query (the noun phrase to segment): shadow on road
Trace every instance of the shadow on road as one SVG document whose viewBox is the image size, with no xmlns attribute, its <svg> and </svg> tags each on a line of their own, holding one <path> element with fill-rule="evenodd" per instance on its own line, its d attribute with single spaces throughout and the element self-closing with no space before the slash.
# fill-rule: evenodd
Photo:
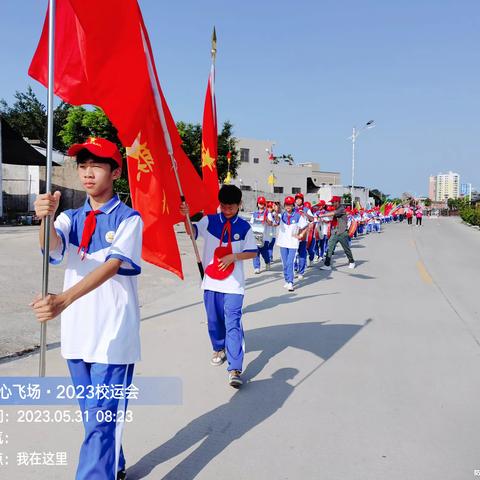
<svg viewBox="0 0 480 480">
<path fill-rule="evenodd" d="M 296 295 L 294 292 L 290 292 L 286 291 L 284 294 L 274 297 L 269 297 L 263 300 L 253 304 L 248 305 L 243 309 L 243 313 L 250 313 L 270 309 L 278 306 L 284 304 L 290 304 L 301 300 L 323 296 L 330 295 L 338 294 L 339 292 L 320 294 L 316 295 L 300 296 Z"/>
<path fill-rule="evenodd" d="M 155 467 L 175 457 L 202 441 L 191 453 L 162 478 L 166 480 L 193 480 L 209 463 L 232 443 L 273 415 L 283 406 L 296 387 L 309 377 L 361 330 L 369 321 L 363 325 L 329 325 L 318 322 L 299 323 L 258 328 L 247 332 L 247 348 L 252 351 L 260 351 L 260 355 L 248 365 L 243 377 L 249 381 L 233 396 L 229 402 L 214 409 L 193 420 L 170 439 L 144 456 L 134 465 L 128 469 L 128 477 L 132 480 L 141 479 L 150 474 Z M 282 368 L 273 373 L 270 378 L 261 380 L 251 380 L 261 371 L 271 358 L 290 346 L 309 351 L 321 358 L 322 362 L 293 386 L 289 381 L 297 377 L 299 370 L 295 368 Z"/>
</svg>

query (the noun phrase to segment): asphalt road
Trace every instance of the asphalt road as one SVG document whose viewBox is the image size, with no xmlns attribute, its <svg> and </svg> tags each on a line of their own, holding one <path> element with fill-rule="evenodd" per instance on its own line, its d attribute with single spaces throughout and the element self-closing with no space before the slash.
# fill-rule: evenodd
<svg viewBox="0 0 480 480">
<path fill-rule="evenodd" d="M 267 479 L 456 480 L 471 479 L 480 465 L 477 434 L 480 430 L 477 399 L 480 395 L 480 305 L 478 287 L 480 232 L 461 224 L 456 218 L 425 219 L 423 228 L 400 224 L 388 225 L 382 234 L 373 234 L 354 242 L 353 249 L 358 268 L 349 271 L 344 254 L 335 255 L 333 272 L 311 268 L 294 293 L 284 291 L 279 262 L 272 271 L 249 276 L 245 304 L 246 353 L 245 384 L 238 392 L 228 386 L 225 369 L 209 366 L 210 351 L 196 269 L 186 238 L 181 234 L 181 249 L 186 252 L 187 280 L 181 283 L 167 273 L 148 267 L 141 282 L 143 359 L 136 368 L 137 376 L 176 376 L 184 383 L 182 405 L 158 406 L 132 406 L 133 421 L 126 425 L 124 446 L 131 479 Z M 12 420 L 0 427 L 10 438 L 0 449 L 9 459 L 9 466 L 0 466 L 3 479 L 73 479 L 82 430 L 81 424 L 17 423 L 18 407 L 2 407 Z M 0 229 L 2 347 L 14 337 L 16 345 L 28 345 L 21 331 L 34 332 L 38 328 L 25 307 L 40 275 L 33 232 L 23 230 L 8 235 Z M 68 466 L 15 466 L 17 451 L 67 451 Z M 38 354 L 0 364 L 0 376 L 37 375 Z M 68 375 L 55 343 L 56 325 L 50 323 L 47 375 Z M 61 272 L 51 281 L 61 286 Z"/>
</svg>

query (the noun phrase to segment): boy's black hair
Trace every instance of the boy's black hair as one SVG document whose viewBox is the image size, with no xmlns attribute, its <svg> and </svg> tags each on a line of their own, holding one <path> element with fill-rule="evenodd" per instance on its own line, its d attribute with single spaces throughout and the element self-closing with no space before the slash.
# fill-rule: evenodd
<svg viewBox="0 0 480 480">
<path fill-rule="evenodd" d="M 110 165 L 111 171 L 113 171 L 119 167 L 116 161 L 111 158 L 101 157 L 95 155 L 86 149 L 81 149 L 76 156 L 76 160 L 77 166 L 81 164 L 86 163 L 89 159 L 96 163 L 101 163 Z"/>
<path fill-rule="evenodd" d="M 219 191 L 218 195 L 218 199 L 220 203 L 227 204 L 240 204 L 242 199 L 242 192 L 237 186 L 233 185 L 222 185 Z"/>
</svg>

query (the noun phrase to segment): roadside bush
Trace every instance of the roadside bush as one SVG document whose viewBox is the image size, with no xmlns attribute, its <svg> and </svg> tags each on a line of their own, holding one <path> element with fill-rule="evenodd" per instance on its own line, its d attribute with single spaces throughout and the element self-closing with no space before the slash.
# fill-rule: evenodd
<svg viewBox="0 0 480 480">
<path fill-rule="evenodd" d="M 480 226 L 480 209 L 475 208 L 471 206 L 466 206 L 460 210 L 460 215 L 463 220 L 468 223 L 472 225 Z"/>
</svg>

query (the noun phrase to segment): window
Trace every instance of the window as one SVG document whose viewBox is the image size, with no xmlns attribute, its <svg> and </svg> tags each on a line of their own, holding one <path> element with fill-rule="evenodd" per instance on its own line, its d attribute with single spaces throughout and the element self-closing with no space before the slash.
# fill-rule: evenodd
<svg viewBox="0 0 480 480">
<path fill-rule="evenodd" d="M 248 185 L 241 185 L 240 189 L 244 191 L 251 191 L 252 189 L 252 187 Z"/>
<path fill-rule="evenodd" d="M 253 159 L 253 163 L 258 164 L 259 162 L 259 158 L 255 157 Z"/>
<path fill-rule="evenodd" d="M 292 187 L 292 192 L 290 193 L 294 194 L 301 193 L 301 188 L 297 187 Z"/>
<path fill-rule="evenodd" d="M 278 193 L 282 194 L 284 190 L 284 188 L 282 187 L 274 187 L 274 193 Z"/>
<path fill-rule="evenodd" d="M 249 162 L 249 149 L 245 148 L 241 148 L 240 151 L 240 161 L 243 162 Z"/>
</svg>

